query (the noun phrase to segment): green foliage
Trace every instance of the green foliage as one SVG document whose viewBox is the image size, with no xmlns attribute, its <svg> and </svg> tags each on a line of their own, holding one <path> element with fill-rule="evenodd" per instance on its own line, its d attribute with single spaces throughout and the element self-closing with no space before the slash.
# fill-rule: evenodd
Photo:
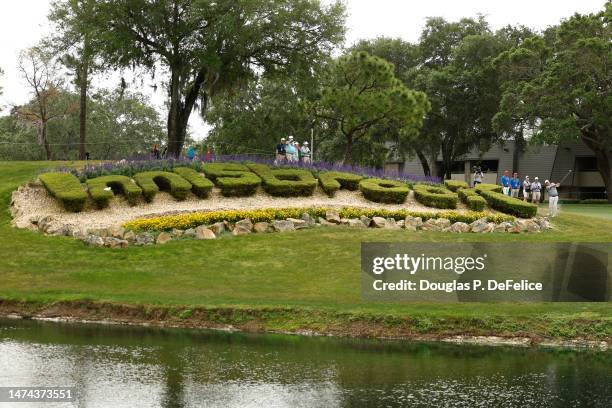
<svg viewBox="0 0 612 408">
<path fill-rule="evenodd" d="M 208 178 L 212 179 L 219 188 L 224 196 L 249 196 L 255 194 L 262 181 L 258 176 L 250 171 L 248 167 L 242 164 L 234 163 L 209 163 L 202 166 L 204 172 Z"/>
<path fill-rule="evenodd" d="M 354 191 L 359 189 L 359 182 L 365 177 L 352 173 L 333 171 L 325 171 L 318 174 L 319 181 L 322 188 L 328 196 L 333 197 L 336 191 L 342 188 L 347 190 Z"/>
<path fill-rule="evenodd" d="M 146 172 L 137 173 L 134 177 L 135 181 L 141 188 L 146 201 L 152 201 L 157 192 L 161 190 L 169 192 L 172 196 L 178 200 L 184 200 L 193 186 L 186 180 L 177 174 L 163 171 L 148 171 Z"/>
<path fill-rule="evenodd" d="M 486 200 L 481 196 L 477 193 L 475 189 L 462 188 L 457 191 L 458 195 L 462 202 L 466 204 L 470 210 L 477 211 L 481 211 L 485 208 Z"/>
<path fill-rule="evenodd" d="M 193 169 L 188 167 L 177 167 L 172 170 L 192 184 L 192 192 L 197 196 L 201 198 L 206 198 L 210 193 L 212 189 L 214 184 L 208 179 L 201 175 L 200 173 Z"/>
<path fill-rule="evenodd" d="M 356 144 L 372 145 L 371 131 L 374 126 L 384 126 L 393 122 L 395 126 L 418 129 L 421 125 L 424 115 L 429 109 L 429 103 L 425 94 L 408 89 L 394 75 L 392 65 L 383 59 L 372 56 L 366 52 L 354 52 L 336 59 L 330 66 L 328 74 L 324 81 L 320 99 L 316 104 L 317 115 L 327 121 L 331 129 L 337 129 L 344 146 L 344 163 L 354 163 L 353 150 Z"/>
<path fill-rule="evenodd" d="M 502 190 L 502 186 L 494 184 L 482 183 L 481 183 L 476 186 L 475 190 L 478 192 L 482 190 L 490 191 L 498 193 L 502 193 L 503 189 Z"/>
<path fill-rule="evenodd" d="M 409 192 L 409 187 L 406 183 L 399 181 L 374 178 L 368 178 L 360 180 L 359 188 L 365 198 L 373 202 L 388 203 L 393 203 L 400 204 L 404 202 Z"/>
<path fill-rule="evenodd" d="M 303 169 L 292 169 L 288 168 L 274 169 L 270 169 L 267 165 L 250 163 L 246 166 L 258 175 L 262 180 L 264 190 L 269 194 L 273 196 L 293 197 L 296 196 L 311 196 L 317 185 L 317 181 L 313 176 L 311 172 Z"/>
<path fill-rule="evenodd" d="M 453 192 L 456 192 L 460 189 L 465 189 L 469 188 L 468 184 L 464 181 L 454 180 L 445 180 L 444 183 L 445 187 Z"/>
<path fill-rule="evenodd" d="M 98 208 L 104 208 L 108 206 L 108 202 L 114 197 L 114 195 L 119 193 L 124 195 L 130 205 L 136 205 L 143 191 L 128 177 L 120 175 L 109 175 L 87 180 L 86 182 L 90 195 L 96 204 Z M 107 186 L 111 188 L 111 190 L 106 190 Z"/>
<path fill-rule="evenodd" d="M 64 207 L 69 211 L 74 212 L 81 212 L 85 206 L 87 199 L 87 195 L 83 189 L 78 179 L 70 173 L 58 172 L 53 173 L 44 173 L 39 176 L 40 180 L 50 194 L 61 202 Z"/>
<path fill-rule="evenodd" d="M 413 187 L 415 198 L 418 202 L 430 207 L 452 209 L 456 208 L 458 198 L 457 194 L 445 188 L 422 184 L 415 184 Z"/>
<path fill-rule="evenodd" d="M 478 184 L 475 189 L 487 202 L 491 207 L 499 211 L 519 217 L 526 218 L 534 217 L 537 213 L 538 206 L 503 194 L 490 187 L 493 185 L 482 184 Z"/>
</svg>

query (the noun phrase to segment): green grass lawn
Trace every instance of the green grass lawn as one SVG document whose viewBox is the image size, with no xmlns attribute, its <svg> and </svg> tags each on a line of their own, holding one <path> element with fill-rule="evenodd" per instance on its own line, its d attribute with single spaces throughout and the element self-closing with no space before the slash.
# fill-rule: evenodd
<svg viewBox="0 0 612 408">
<path fill-rule="evenodd" d="M 579 241 L 612 242 L 612 220 L 601 219 L 594 223 L 593 218 L 564 211 L 556 221 L 558 231 L 536 234 L 489 234 L 411 233 L 401 230 L 356 230 L 337 227 L 278 234 L 254 234 L 243 237 L 228 236 L 212 241 L 175 241 L 163 246 L 135 247 L 119 250 L 86 247 L 82 242 L 66 237 L 47 237 L 35 232 L 15 229 L 10 226 L 10 215 L 7 209 L 12 191 L 35 176 L 40 169 L 51 166 L 47 163 L 35 162 L 2 162 L 0 166 L 0 203 L 5 207 L 0 216 L 0 298 L 46 302 L 62 300 L 85 300 L 166 306 L 259 308 L 276 307 L 328 312 L 394 316 L 417 316 L 425 321 L 461 321 L 461 325 L 477 324 L 502 325 L 506 330 L 514 324 L 521 330 L 530 330 L 529 321 L 545 324 L 559 322 L 567 326 L 560 333 L 583 335 L 591 330 L 598 336 L 611 337 L 612 305 L 604 303 L 528 303 L 389 304 L 365 303 L 360 300 L 360 242 L 365 241 L 425 241 L 432 242 L 455 241 Z M 575 322 L 586 322 L 578 332 L 569 330 Z M 307 322 L 301 320 L 293 325 L 308 326 Z M 275 328 L 286 327 L 283 322 L 277 322 Z M 544 333 L 555 334 L 554 329 L 545 329 Z"/>
<path fill-rule="evenodd" d="M 572 214 L 586 215 L 587 216 L 601 218 L 609 220 L 612 220 L 612 204 L 561 204 L 559 207 L 560 211 L 565 213 Z"/>
</svg>

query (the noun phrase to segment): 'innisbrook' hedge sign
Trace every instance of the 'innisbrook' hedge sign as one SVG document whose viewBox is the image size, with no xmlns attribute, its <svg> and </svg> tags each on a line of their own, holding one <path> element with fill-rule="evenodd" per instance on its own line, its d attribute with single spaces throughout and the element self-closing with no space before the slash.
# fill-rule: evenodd
<svg viewBox="0 0 612 408">
<path fill-rule="evenodd" d="M 99 209 L 106 207 L 115 194 L 123 194 L 131 205 L 135 205 L 142 197 L 150 203 L 159 190 L 168 191 L 176 200 L 184 200 L 190 192 L 204 200 L 216 185 L 224 196 L 249 196 L 254 194 L 260 186 L 271 196 L 291 197 L 312 195 L 318 184 L 330 198 L 340 189 L 360 190 L 365 198 L 374 202 L 400 204 L 405 201 L 412 187 L 417 201 L 429 207 L 455 209 L 459 198 L 473 211 L 482 211 L 486 205 L 505 213 L 525 218 L 536 216 L 537 206 L 503 195 L 499 186 L 484 183 L 471 190 L 465 182 L 447 180 L 444 186 L 421 184 L 408 184 L 402 181 L 363 177 L 352 173 L 331 171 L 318 173 L 316 179 L 309 170 L 290 168 L 271 168 L 264 164 L 211 163 L 202 165 L 204 175 L 189 167 L 176 167 L 171 171 L 147 171 L 135 174 L 133 179 L 123 175 L 107 175 L 86 180 L 86 191 L 75 175 L 63 172 L 44 173 L 40 175 L 40 180 L 50 194 L 60 201 L 67 210 L 77 212 L 83 210 L 89 195 Z"/>
</svg>

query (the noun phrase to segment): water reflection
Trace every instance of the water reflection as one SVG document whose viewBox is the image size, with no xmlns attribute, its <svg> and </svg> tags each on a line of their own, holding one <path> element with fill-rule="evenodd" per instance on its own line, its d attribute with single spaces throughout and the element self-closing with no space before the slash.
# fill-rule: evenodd
<svg viewBox="0 0 612 408">
<path fill-rule="evenodd" d="M 361 407 L 365 406 L 466 407 L 580 407 L 612 407 L 612 353 L 601 353 L 440 345 L 267 335 L 252 335 L 180 330 L 13 321 L 0 321 L 0 386 L 75 386 L 79 394 L 79 406 L 96 407 Z M 48 404 L 39 404 L 46 408 L 72 405 Z M 37 405 L 19 404 L 23 408 Z"/>
</svg>

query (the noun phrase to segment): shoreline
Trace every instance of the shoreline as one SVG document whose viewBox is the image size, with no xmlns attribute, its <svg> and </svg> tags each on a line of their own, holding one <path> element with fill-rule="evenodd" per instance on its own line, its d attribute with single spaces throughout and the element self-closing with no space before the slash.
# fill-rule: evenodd
<svg viewBox="0 0 612 408">
<path fill-rule="evenodd" d="M 311 317 L 308 324 L 297 324 L 304 313 L 310 316 L 314 310 L 304 309 L 219 307 L 210 308 L 200 307 L 133 305 L 87 301 L 61 301 L 46 303 L 0 299 L 0 318 L 69 323 L 121 325 L 146 327 L 199 329 L 249 333 L 294 335 L 299 336 L 320 337 L 356 338 L 418 342 L 434 342 L 461 345 L 536 347 L 606 352 L 611 348 L 610 339 L 599 339 L 578 337 L 572 338 L 556 338 L 522 332 L 512 333 L 487 330 L 477 334 L 478 329 L 472 329 L 472 333 L 458 330 L 454 331 L 435 330 L 425 333 L 416 332 L 405 325 L 390 325 L 382 314 L 376 319 L 345 313 L 335 313 L 314 309 L 315 314 L 333 318 L 334 322 L 326 327 Z M 279 327 L 296 325 L 290 329 Z"/>
</svg>

